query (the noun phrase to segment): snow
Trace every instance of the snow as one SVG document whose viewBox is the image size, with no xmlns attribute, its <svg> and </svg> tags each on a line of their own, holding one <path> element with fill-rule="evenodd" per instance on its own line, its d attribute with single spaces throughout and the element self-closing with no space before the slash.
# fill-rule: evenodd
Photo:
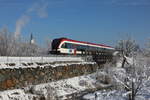
<svg viewBox="0 0 150 100">
<path fill-rule="evenodd" d="M 65 79 L 53 82 L 47 83 L 36 85 L 29 86 L 22 89 L 9 90 L 5 91 L 1 91 L 0 94 L 0 100 L 32 100 L 33 97 L 37 97 L 41 95 L 45 97 L 47 97 L 51 94 L 53 96 L 57 95 L 59 97 L 63 97 L 60 99 L 65 99 L 67 95 L 70 95 L 74 93 L 78 93 L 82 91 L 85 91 L 87 89 L 91 89 L 96 88 L 95 84 L 96 80 L 94 77 L 95 77 L 96 73 L 92 74 L 76 77 L 67 79 Z M 28 91 L 31 90 L 32 92 L 32 94 L 26 91 Z M 84 82 L 84 84 L 80 84 L 83 82 Z M 51 90 L 53 90 L 53 94 L 52 92 Z"/>
<path fill-rule="evenodd" d="M 121 67 L 122 66 L 122 62 L 123 61 L 119 60 L 116 65 L 116 67 Z"/>
<path fill-rule="evenodd" d="M 2 92 L 0 92 L 0 100 L 33 100 L 34 95 L 31 95 L 25 94 L 24 90 L 18 89 L 14 89 L 16 90 L 9 90 Z"/>
<path fill-rule="evenodd" d="M 117 56 L 119 53 L 120 52 L 116 51 L 113 53 L 113 56 Z"/>
<path fill-rule="evenodd" d="M 87 94 L 83 96 L 83 99 L 86 100 L 128 100 L 128 94 L 131 94 L 131 91 L 126 91 L 123 89 L 124 90 L 119 89 L 117 90 L 109 90 L 105 91 L 107 90 L 95 91 L 97 92 Z M 150 62 L 149 58 L 143 58 L 137 57 L 136 59 L 132 57 L 133 58 L 127 57 L 125 57 L 127 61 L 127 64 L 130 65 L 135 65 L 136 68 L 141 67 L 140 72 L 144 73 L 142 75 L 146 76 L 147 75 L 148 75 L 149 78 L 149 75 L 150 75 L 149 72 L 150 65 L 149 60 Z M 122 83 L 122 79 L 123 81 L 126 74 L 127 76 L 125 69 L 123 68 L 118 68 L 121 67 L 122 60 L 121 59 L 116 63 L 117 67 L 112 68 L 108 69 L 111 70 L 111 73 L 108 73 L 117 81 L 115 82 L 119 82 L 121 84 L 125 84 L 123 83 Z M 148 77 L 146 80 L 142 82 L 142 88 L 139 90 L 138 91 L 137 96 L 136 94 L 135 100 L 150 100 L 150 77 L 149 79 Z M 147 70 L 148 72 L 148 73 L 146 73 Z M 135 80 L 135 78 L 132 79 Z M 130 76 L 129 78 L 131 79 Z M 141 71 L 145 71 L 143 72 Z"/>
<path fill-rule="evenodd" d="M 43 84 L 38 85 L 34 86 L 34 91 L 39 91 L 43 93 L 47 93 L 43 91 L 46 91 L 42 88 L 49 87 L 53 87 L 56 91 L 58 97 L 65 97 L 66 95 L 70 95 L 70 94 L 78 92 L 83 91 L 90 88 L 93 89 L 91 88 L 96 88 L 94 84 L 95 82 L 94 78 L 93 80 L 91 76 L 92 75 L 89 75 L 85 76 L 76 77 L 68 79 L 67 79 L 54 82 Z M 80 83 L 81 80 L 86 82 L 86 84 L 81 86 Z"/>
<path fill-rule="evenodd" d="M 117 91 L 115 90 L 111 91 L 107 91 L 103 90 L 104 91 L 96 91 L 96 92 L 85 95 L 83 97 L 84 100 L 128 100 L 126 98 L 122 96 L 122 92 Z"/>
<path fill-rule="evenodd" d="M 22 63 L 27 62 L 25 63 L 39 62 L 50 62 L 65 61 L 85 61 L 81 58 L 83 57 L 63 57 L 57 56 L 59 57 L 55 56 L 57 57 L 9 57 L 3 56 L 5 57 L 0 57 L 0 63 Z"/>
<path fill-rule="evenodd" d="M 130 57 L 124 56 L 125 57 L 128 64 L 133 65 L 135 62 L 133 58 L 134 57 Z M 116 67 L 121 67 L 122 65 L 123 58 L 121 59 L 119 59 L 116 64 Z"/>
<path fill-rule="evenodd" d="M 133 65 L 135 62 L 133 57 L 129 57 L 125 56 L 126 60 L 128 64 Z"/>
<path fill-rule="evenodd" d="M 83 96 L 83 99 L 86 100 L 128 100 L 127 95 L 128 94 L 124 91 L 120 91 L 116 90 L 108 91 L 103 90 L 101 91 L 95 91 L 97 92 L 87 94 Z M 140 94 L 136 96 L 135 100 L 150 100 L 150 87 L 146 87 L 143 91 L 140 91 Z"/>
<path fill-rule="evenodd" d="M 55 96 L 62 97 L 62 99 L 63 99 L 67 98 L 67 95 L 70 95 L 74 93 L 79 93 L 88 89 L 95 89 L 97 88 L 96 85 L 97 84 L 103 87 L 109 87 L 110 85 L 111 84 L 107 84 L 97 83 L 96 77 L 97 73 L 93 73 L 93 74 L 76 77 L 67 79 L 65 79 L 53 82 L 36 85 L 31 86 L 23 88 L 24 89 L 19 89 L 3 91 L 0 92 L 0 100 L 31 100 L 35 97 L 37 98 L 41 95 L 47 98 L 51 95 L 54 97 Z M 131 92 L 129 91 L 117 90 L 113 89 L 115 90 L 100 90 L 93 93 L 90 93 L 83 96 L 83 99 L 86 100 L 127 100 L 128 94 Z M 136 100 L 150 100 L 150 77 L 148 80 L 144 81 L 142 89 L 137 93 Z M 121 60 L 117 62 L 117 67 L 110 69 L 112 73 L 113 74 L 108 73 L 113 76 L 112 77 L 118 81 L 119 81 L 125 77 L 126 73 L 125 69 L 121 68 Z M 57 63 L 51 64 L 52 67 L 65 66 L 65 65 L 76 64 L 96 64 L 93 62 L 89 62 L 81 61 L 77 63 Z M 132 58 L 126 57 L 127 62 L 131 65 L 135 63 L 139 63 Z M 29 67 L 33 67 L 37 66 L 35 62 L 34 65 L 30 66 L 21 66 L 24 68 Z M 33 61 L 36 59 L 37 61 L 41 61 L 41 58 L 32 58 L 35 59 L 31 61 Z M 145 60 L 144 61 L 146 61 L 143 63 L 142 61 L 142 65 L 145 64 L 147 67 L 146 62 L 149 62 Z M 14 68 L 20 68 L 18 63 L 18 65 L 14 66 Z M 4 68 L 6 68 L 10 67 L 5 64 L 6 65 L 2 67 Z M 32 90 L 32 93 L 26 92 L 30 90 Z M 56 59 L 55 60 L 54 59 L 54 57 L 52 61 L 56 61 Z M 78 58 L 78 60 L 83 60 L 79 58 Z M 47 66 L 45 65 L 43 66 L 39 66 L 42 67 Z M 101 74 L 106 74 L 102 72 L 101 72 Z M 4 61 L 5 60 L 1 61 L 3 63 Z M 51 91 L 52 89 L 53 91 L 53 92 Z M 47 61 L 49 60 L 44 60 Z"/>
<path fill-rule="evenodd" d="M 54 67 L 63 66 L 75 64 L 95 64 L 95 62 L 87 62 L 80 57 L 0 57 L 0 69 L 3 69 L 8 68 L 12 69 L 17 68 L 15 69 L 24 68 L 33 68 L 42 67 L 49 66 Z M 40 66 L 36 63 L 46 63 L 48 64 L 40 65 Z M 28 65 L 28 63 L 32 63 L 32 65 Z M 9 64 L 15 64 L 13 65 L 7 65 Z M 25 64 L 27 65 L 24 65 Z"/>
<path fill-rule="evenodd" d="M 83 91 L 89 88 L 96 88 L 93 83 L 96 81 L 90 77 L 92 76 L 90 75 L 86 76 L 84 76 L 76 77 L 68 79 L 60 80 L 59 81 L 42 84 L 29 86 L 21 89 L 16 89 L 12 90 L 2 91 L 0 93 L 0 100 L 32 100 L 35 98 L 39 98 L 41 95 L 47 98 L 47 97 L 51 95 L 50 93 L 49 95 L 49 90 L 54 89 L 54 93 L 57 94 L 58 97 L 62 97 L 61 96 L 65 98 L 66 95 L 70 95 L 70 94 L 78 92 Z M 46 67 L 54 67 L 65 66 L 75 64 L 95 64 L 95 62 L 87 62 L 80 57 L 0 57 L 0 69 L 10 68 L 11 69 L 27 68 Z M 80 83 L 80 81 L 85 81 L 86 84 L 81 86 Z M 38 65 L 38 63 L 46 63 L 43 65 Z M 13 65 L 8 65 L 9 63 L 13 63 Z M 29 92 L 31 89 L 33 93 L 29 93 Z M 31 65 L 27 65 L 29 63 L 33 63 Z M 25 65 L 23 64 L 27 64 Z"/>
<path fill-rule="evenodd" d="M 94 100 L 95 98 L 95 94 L 91 93 L 88 94 L 83 96 L 83 99 L 90 100 Z"/>
<path fill-rule="evenodd" d="M 58 63 L 50 64 L 40 65 L 40 67 L 37 63 L 33 63 L 33 65 L 28 66 L 30 65 L 26 66 L 22 64 L 17 64 L 17 62 L 15 66 L 11 66 L 4 64 L 4 63 L 0 65 L 0 69 L 7 69 L 5 68 L 13 69 L 26 68 L 35 68 L 39 67 L 43 68 L 47 66 L 50 67 L 55 67 L 64 66 L 76 64 L 78 65 L 79 63 L 79 65 L 82 64 L 82 65 L 87 64 L 97 64 L 94 62 L 73 62 L 75 63 L 63 62 L 65 63 L 61 63 L 57 64 Z"/>
<path fill-rule="evenodd" d="M 76 64 L 83 64 L 81 65 L 88 64 L 96 64 L 96 62 L 79 62 L 75 63 L 67 63 L 55 64 L 51 64 L 52 67 L 63 66 Z"/>
</svg>

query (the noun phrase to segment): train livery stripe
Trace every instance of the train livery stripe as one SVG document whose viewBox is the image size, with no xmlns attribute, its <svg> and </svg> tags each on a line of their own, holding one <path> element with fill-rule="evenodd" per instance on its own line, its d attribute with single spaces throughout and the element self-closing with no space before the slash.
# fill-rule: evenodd
<svg viewBox="0 0 150 100">
<path fill-rule="evenodd" d="M 85 43 L 87 42 L 83 43 L 85 42 L 80 42 L 73 40 L 69 40 L 63 39 L 65 40 L 62 40 L 59 46 L 60 49 L 62 45 L 62 44 L 67 43 L 72 43 L 82 45 L 86 45 L 94 47 L 98 47 L 103 48 L 110 49 L 114 50 L 115 49 L 109 46 L 102 45 L 90 43 Z"/>
<path fill-rule="evenodd" d="M 70 39 L 64 39 L 61 41 L 69 41 L 75 43 L 80 43 L 90 45 L 94 45 L 104 47 L 112 48 L 113 47 L 101 44 L 97 44 L 88 42 L 79 41 Z"/>
</svg>

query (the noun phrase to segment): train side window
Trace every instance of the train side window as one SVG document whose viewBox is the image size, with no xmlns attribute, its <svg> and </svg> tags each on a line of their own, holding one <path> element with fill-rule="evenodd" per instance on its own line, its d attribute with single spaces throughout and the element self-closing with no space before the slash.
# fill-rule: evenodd
<svg viewBox="0 0 150 100">
<path fill-rule="evenodd" d="M 77 44 L 73 44 L 73 49 L 77 49 L 78 45 Z"/>
<path fill-rule="evenodd" d="M 70 44 L 70 48 L 73 49 L 74 49 L 75 45 L 71 43 Z"/>
<path fill-rule="evenodd" d="M 66 43 L 65 43 L 63 44 L 62 44 L 61 48 L 66 48 Z"/>
<path fill-rule="evenodd" d="M 66 48 L 70 48 L 69 49 L 73 48 L 73 44 L 69 43 L 66 43 Z"/>
<path fill-rule="evenodd" d="M 83 45 L 81 45 L 81 48 L 85 50 L 87 48 Z"/>
<path fill-rule="evenodd" d="M 66 43 L 66 48 L 69 48 L 69 43 Z"/>
<path fill-rule="evenodd" d="M 81 51 L 79 50 L 85 50 L 85 46 L 83 45 L 78 45 L 76 46 L 77 50 Z"/>
<path fill-rule="evenodd" d="M 81 50 L 81 48 L 82 50 L 81 45 L 78 45 L 76 46 L 77 50 Z"/>
<path fill-rule="evenodd" d="M 72 44 L 70 42 L 69 44 L 69 48 L 71 49 L 72 48 Z"/>
</svg>

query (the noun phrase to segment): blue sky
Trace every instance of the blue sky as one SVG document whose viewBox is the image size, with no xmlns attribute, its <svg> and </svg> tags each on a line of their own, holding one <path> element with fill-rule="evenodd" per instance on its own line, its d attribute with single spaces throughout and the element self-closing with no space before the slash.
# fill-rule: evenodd
<svg viewBox="0 0 150 100">
<path fill-rule="evenodd" d="M 150 38 L 150 0 L 0 0 L 0 28 L 7 27 L 11 32 L 15 32 L 15 34 L 20 34 L 23 38 L 28 39 L 32 32 L 36 40 L 40 45 L 44 45 L 46 40 L 55 38 L 60 37 L 66 37 L 71 38 L 77 40 L 87 41 L 97 43 L 101 43 L 110 45 L 114 46 L 117 40 L 123 39 L 128 35 L 135 39 L 140 45 L 144 45 L 147 39 Z"/>
</svg>

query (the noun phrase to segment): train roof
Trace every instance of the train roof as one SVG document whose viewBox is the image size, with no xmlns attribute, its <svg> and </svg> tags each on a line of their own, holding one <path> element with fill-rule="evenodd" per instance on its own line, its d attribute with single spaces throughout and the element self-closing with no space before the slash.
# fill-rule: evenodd
<svg viewBox="0 0 150 100">
<path fill-rule="evenodd" d="M 87 44 L 91 45 L 100 46 L 105 48 L 109 48 L 114 49 L 113 47 L 102 44 L 99 44 L 87 42 L 75 40 L 70 39 L 66 38 L 62 37 L 64 38 L 58 38 L 62 41 L 60 42 L 66 41 L 79 43 Z"/>
</svg>

